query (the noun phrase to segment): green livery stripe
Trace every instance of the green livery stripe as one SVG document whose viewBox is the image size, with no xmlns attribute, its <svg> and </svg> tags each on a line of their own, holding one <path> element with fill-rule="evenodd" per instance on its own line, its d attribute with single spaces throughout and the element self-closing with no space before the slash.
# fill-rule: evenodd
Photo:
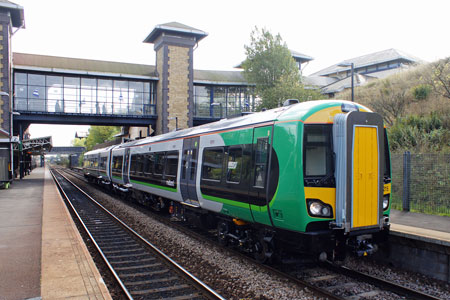
<svg viewBox="0 0 450 300">
<path fill-rule="evenodd" d="M 107 174 L 104 172 L 100 172 L 100 175 L 107 177 Z"/>
<path fill-rule="evenodd" d="M 148 186 L 154 188 L 160 189 L 172 192 L 177 192 L 177 190 L 178 189 L 169 187 L 153 184 L 145 182 L 138 181 L 136 180 L 130 179 L 131 182 L 137 184 Z"/>
<path fill-rule="evenodd" d="M 249 204 L 247 203 L 240 202 L 222 198 L 213 196 L 206 195 L 202 193 L 202 197 L 207 200 L 218 202 L 230 205 L 248 209 L 249 208 Z"/>
<path fill-rule="evenodd" d="M 122 180 L 122 177 L 120 176 L 112 175 L 112 178 L 120 180 Z"/>
</svg>

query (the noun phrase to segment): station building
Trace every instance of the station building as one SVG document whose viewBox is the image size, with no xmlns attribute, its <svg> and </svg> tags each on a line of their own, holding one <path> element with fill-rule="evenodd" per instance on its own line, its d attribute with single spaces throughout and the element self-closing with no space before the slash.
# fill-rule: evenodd
<svg viewBox="0 0 450 300">
<path fill-rule="evenodd" d="M 194 49 L 208 34 L 204 31 L 175 22 L 157 25 L 143 41 L 153 44 L 156 55 L 155 65 L 146 65 L 39 55 L 11 52 L 11 38 L 15 31 L 25 27 L 23 7 L 6 0 L 0 0 L 0 183 L 9 182 L 18 175 L 23 176 L 25 169 L 24 165 L 31 155 L 48 148 L 49 140 L 41 150 L 26 135 L 28 126 L 33 123 L 54 124 L 106 125 L 122 127 L 121 139 L 134 139 L 199 125 L 255 111 L 257 103 L 252 85 L 245 81 L 241 70 L 225 71 L 195 70 L 193 66 Z M 357 73 L 368 78 L 382 73 L 387 74 L 415 62 L 414 58 L 393 49 L 353 59 Z M 341 68 L 336 65 L 303 78 L 304 85 L 321 90 L 329 96 L 347 87 L 350 70 Z M 303 65 L 311 61 L 312 57 L 290 50 L 301 72 Z M 23 147 L 33 143 L 32 152 Z"/>
</svg>

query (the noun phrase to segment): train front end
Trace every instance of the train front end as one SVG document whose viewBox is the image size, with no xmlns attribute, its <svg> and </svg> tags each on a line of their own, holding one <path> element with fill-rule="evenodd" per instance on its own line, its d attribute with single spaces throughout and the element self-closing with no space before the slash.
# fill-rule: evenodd
<svg viewBox="0 0 450 300">
<path fill-rule="evenodd" d="M 389 214 L 391 185 L 390 180 L 390 165 L 387 139 L 381 116 L 357 105 L 343 101 L 340 110 L 336 111 L 337 107 L 324 109 L 319 115 L 326 116 L 327 112 L 333 111 L 333 115 L 328 115 L 328 122 L 315 122 L 310 119 L 305 121 L 303 125 L 303 169 L 305 201 L 309 222 L 306 226 L 305 233 L 310 236 L 311 246 L 319 255 L 321 259 L 330 259 L 331 254 L 335 260 L 343 258 L 349 250 L 359 256 L 365 256 L 373 253 L 378 249 L 378 244 L 386 240 L 389 229 Z"/>
</svg>

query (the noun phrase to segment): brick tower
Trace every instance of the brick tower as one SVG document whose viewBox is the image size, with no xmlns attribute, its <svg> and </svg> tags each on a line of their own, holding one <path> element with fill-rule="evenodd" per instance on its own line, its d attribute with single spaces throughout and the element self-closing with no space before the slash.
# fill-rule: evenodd
<svg viewBox="0 0 450 300">
<path fill-rule="evenodd" d="M 12 59 L 11 48 L 11 39 L 14 27 L 19 28 L 24 27 L 24 11 L 22 7 L 9 1 L 3 0 L 0 3 L 0 186 L 3 186 L 13 178 L 12 169 L 13 169 L 12 162 L 12 146 L 11 139 L 13 135 L 12 120 L 12 105 L 11 100 L 13 96 L 11 87 L 12 85 L 12 68 L 11 63 Z"/>
<path fill-rule="evenodd" d="M 146 43 L 153 43 L 156 54 L 156 70 L 159 77 L 159 81 L 157 87 L 157 106 L 156 111 L 158 116 L 156 130 L 156 134 L 160 134 L 179 129 L 187 128 L 193 125 L 194 104 L 193 103 L 193 48 L 200 40 L 207 36 L 206 32 L 175 22 L 157 25 L 144 41 Z"/>
</svg>

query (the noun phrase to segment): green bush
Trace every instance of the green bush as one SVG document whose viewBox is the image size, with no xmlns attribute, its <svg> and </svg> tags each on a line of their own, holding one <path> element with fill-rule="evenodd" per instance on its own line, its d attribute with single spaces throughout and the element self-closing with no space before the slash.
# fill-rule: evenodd
<svg viewBox="0 0 450 300">
<path fill-rule="evenodd" d="M 397 119 L 391 128 L 389 128 L 389 133 L 390 147 L 392 151 L 401 151 L 408 150 L 414 152 L 435 152 L 444 151 L 450 149 L 450 126 L 449 118 L 447 113 L 432 113 L 425 116 L 411 115 L 407 117 Z"/>
<path fill-rule="evenodd" d="M 412 93 L 415 99 L 418 100 L 426 100 L 432 91 L 432 87 L 430 85 L 426 84 L 420 84 L 412 88 Z"/>
</svg>

